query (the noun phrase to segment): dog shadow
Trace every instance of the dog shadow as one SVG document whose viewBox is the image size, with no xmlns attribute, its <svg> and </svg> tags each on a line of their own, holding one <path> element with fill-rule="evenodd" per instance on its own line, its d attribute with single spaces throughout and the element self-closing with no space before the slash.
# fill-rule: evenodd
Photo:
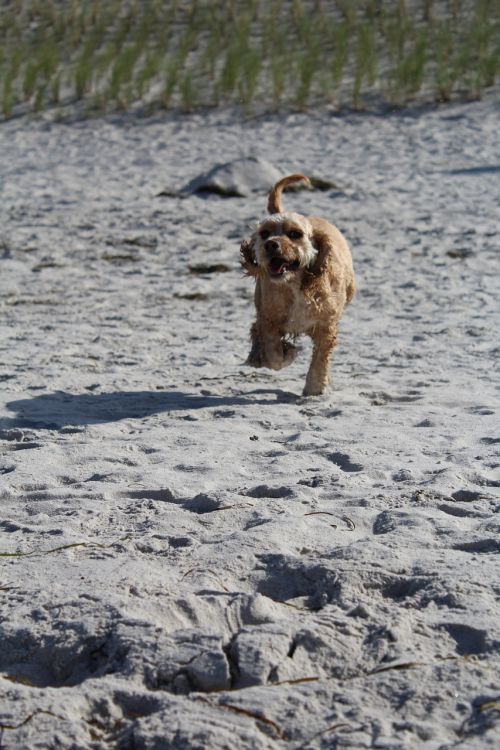
<svg viewBox="0 0 500 750">
<path fill-rule="evenodd" d="M 143 419 L 159 413 L 188 412 L 195 412 L 202 409 L 225 409 L 236 406 L 267 405 L 298 400 L 297 395 L 278 390 L 257 389 L 237 396 L 201 395 L 176 391 L 132 391 L 104 393 L 74 394 L 62 391 L 38 395 L 31 398 L 12 401 L 6 404 L 9 411 L 17 413 L 15 417 L 0 420 L 0 428 L 25 428 L 55 430 L 116 422 L 128 419 Z"/>
</svg>

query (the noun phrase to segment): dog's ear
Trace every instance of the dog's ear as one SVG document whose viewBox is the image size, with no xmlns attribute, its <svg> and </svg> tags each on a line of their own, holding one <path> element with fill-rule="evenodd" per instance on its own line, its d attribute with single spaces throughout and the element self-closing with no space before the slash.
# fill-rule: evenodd
<svg viewBox="0 0 500 750">
<path fill-rule="evenodd" d="M 243 240 L 240 247 L 240 262 L 246 274 L 252 276 L 256 276 L 258 273 L 258 265 L 255 256 L 253 241 L 251 240 Z"/>
<path fill-rule="evenodd" d="M 311 241 L 313 246 L 316 250 L 317 254 L 314 260 L 308 268 L 309 273 L 316 277 L 321 276 L 326 270 L 331 249 L 331 240 L 328 235 L 328 234 L 319 230 L 314 230 Z"/>
<path fill-rule="evenodd" d="M 318 230 L 314 230 L 311 240 L 313 246 L 317 252 L 315 258 L 311 263 L 304 271 L 301 288 L 307 296 L 314 295 L 317 285 L 321 283 L 320 280 L 327 270 L 331 247 L 331 241 L 327 234 Z"/>
</svg>

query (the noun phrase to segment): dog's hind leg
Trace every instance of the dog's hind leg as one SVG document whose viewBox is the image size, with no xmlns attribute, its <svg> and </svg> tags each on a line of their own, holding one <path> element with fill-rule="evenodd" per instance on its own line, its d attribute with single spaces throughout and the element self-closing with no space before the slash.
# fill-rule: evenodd
<svg viewBox="0 0 500 750">
<path fill-rule="evenodd" d="M 290 341 L 286 339 L 282 339 L 283 355 L 283 367 L 290 365 L 295 359 L 301 347 L 296 345 Z"/>
</svg>

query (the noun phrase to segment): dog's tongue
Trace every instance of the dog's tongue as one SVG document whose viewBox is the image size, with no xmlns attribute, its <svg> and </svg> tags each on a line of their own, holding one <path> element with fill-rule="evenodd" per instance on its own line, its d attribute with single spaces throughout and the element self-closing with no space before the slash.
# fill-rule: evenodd
<svg viewBox="0 0 500 750">
<path fill-rule="evenodd" d="M 287 269 L 288 265 L 286 262 L 279 258 L 273 258 L 270 263 L 270 267 L 273 274 L 279 275 L 283 273 Z"/>
</svg>

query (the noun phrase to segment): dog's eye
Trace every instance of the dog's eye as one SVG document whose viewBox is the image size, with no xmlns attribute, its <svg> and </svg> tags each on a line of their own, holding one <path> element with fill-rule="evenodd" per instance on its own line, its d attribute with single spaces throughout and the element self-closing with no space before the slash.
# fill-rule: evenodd
<svg viewBox="0 0 500 750">
<path fill-rule="evenodd" d="M 293 240 L 296 240 L 302 238 L 303 234 L 300 230 L 290 230 L 288 233 L 288 237 Z"/>
<path fill-rule="evenodd" d="M 263 230 L 260 232 L 260 236 L 262 240 L 265 240 L 269 238 L 270 236 L 270 232 L 267 230 Z"/>
</svg>

